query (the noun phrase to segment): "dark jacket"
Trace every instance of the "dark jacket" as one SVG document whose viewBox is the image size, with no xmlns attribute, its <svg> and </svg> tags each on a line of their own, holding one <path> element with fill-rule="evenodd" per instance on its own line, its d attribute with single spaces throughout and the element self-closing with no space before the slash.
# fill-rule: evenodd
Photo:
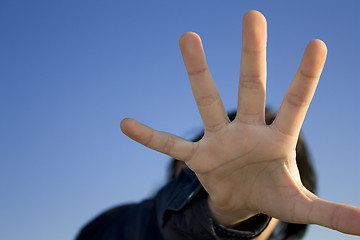
<svg viewBox="0 0 360 240">
<path fill-rule="evenodd" d="M 206 199 L 207 194 L 201 185 L 196 176 L 191 170 L 187 168 L 181 172 L 179 176 L 160 190 L 155 197 L 137 204 L 131 204 L 117 207 L 106 211 L 86 225 L 80 232 L 75 240 L 117 240 L 121 239 L 128 240 L 184 240 L 200 239 L 203 240 L 212 239 L 231 240 L 252 239 L 258 236 L 268 225 L 270 218 L 262 214 L 257 215 L 243 222 L 232 229 L 221 226 L 215 223 L 210 215 Z"/>
</svg>

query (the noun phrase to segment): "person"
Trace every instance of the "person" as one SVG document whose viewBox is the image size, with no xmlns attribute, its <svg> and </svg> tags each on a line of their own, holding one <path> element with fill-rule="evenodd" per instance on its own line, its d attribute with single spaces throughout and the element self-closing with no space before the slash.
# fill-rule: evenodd
<svg viewBox="0 0 360 240">
<path fill-rule="evenodd" d="M 126 212 L 128 210 L 132 215 L 139 210 L 134 210 L 143 204 L 147 205 L 147 201 L 142 202 L 142 203 L 131 205 L 134 209 L 129 211 L 130 205 L 123 206 L 112 208 L 98 216 L 82 230 L 77 239 L 109 239 L 110 237 L 116 239 L 146 239 L 143 237 L 137 238 L 132 234 L 134 231 L 128 235 L 124 235 L 123 227 L 111 227 L 112 225 L 123 226 L 122 220 L 130 218 Z M 275 219 L 269 220 L 269 226 L 263 232 L 259 231 L 259 237 L 256 239 L 270 239 L 274 240 L 285 239 L 300 239 L 305 233 L 307 225 L 301 224 L 295 224 L 280 222 Z M 296 160 L 299 170 L 301 179 L 304 184 L 311 192 L 315 192 L 316 186 L 316 180 L 315 173 L 308 154 L 306 145 L 301 136 L 300 135 L 296 147 Z M 174 181 L 179 176 L 181 171 L 185 168 L 187 168 L 183 161 L 172 159 L 169 168 L 169 182 Z M 265 119 L 267 124 L 271 124 L 274 119 L 274 115 L 271 110 L 266 109 L 265 114 Z M 191 141 L 196 142 L 203 138 L 204 133 L 202 132 Z M 139 227 L 138 232 L 142 232 L 148 235 L 148 231 L 144 231 L 144 226 L 137 224 Z M 228 115 L 230 120 L 233 121 L 237 113 L 233 112 Z M 168 237 L 168 239 L 174 239 L 174 237 Z M 202 222 L 207 222 L 203 218 Z M 150 199 L 150 202 L 155 200 Z M 148 240 L 150 238 L 146 235 Z"/>
<path fill-rule="evenodd" d="M 154 130 L 133 119 L 127 118 L 121 121 L 120 129 L 132 139 L 150 148 L 183 162 L 187 165 L 176 178 L 160 190 L 154 198 L 135 204 L 117 207 L 106 212 L 84 227 L 76 239 L 253 239 L 268 239 L 279 222 L 305 224 L 316 224 L 349 234 L 360 235 L 360 209 L 353 206 L 326 201 L 318 197 L 303 185 L 296 160 L 296 147 L 301 127 L 324 65 L 327 51 L 326 46 L 321 40 L 313 40 L 307 45 L 298 71 L 288 89 L 277 115 L 271 124 L 265 124 L 266 40 L 266 21 L 263 15 L 256 11 L 250 11 L 243 16 L 243 34 L 239 84 L 238 105 L 234 119 L 230 121 L 209 71 L 199 36 L 194 33 L 186 33 L 178 41 L 193 92 L 204 126 L 204 134 L 199 141 L 191 142 L 171 134 Z"/>
</svg>

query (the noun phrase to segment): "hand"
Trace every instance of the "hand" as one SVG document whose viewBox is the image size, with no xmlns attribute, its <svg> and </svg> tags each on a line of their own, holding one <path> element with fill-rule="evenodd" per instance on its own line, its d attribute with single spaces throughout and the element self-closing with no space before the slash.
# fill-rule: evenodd
<svg viewBox="0 0 360 240">
<path fill-rule="evenodd" d="M 259 12 L 251 11 L 245 14 L 243 21 L 243 35 L 237 115 L 234 121 L 230 123 L 216 86 L 211 77 L 206 61 L 200 38 L 195 33 L 186 33 L 178 40 L 197 105 L 203 121 L 205 135 L 199 142 L 190 142 L 168 133 L 156 131 L 132 119 L 124 119 L 121 123 L 121 130 L 132 139 L 148 147 L 185 162 L 195 173 L 209 195 L 209 206 L 215 219 L 226 226 L 245 219 L 260 212 L 287 222 L 308 224 L 314 223 L 346 233 L 360 235 L 360 209 L 355 207 L 322 200 L 305 188 L 301 182 L 295 159 L 295 148 L 302 123 L 316 88 L 326 58 L 327 48 L 321 40 L 313 40 L 307 46 L 298 71 L 289 87 L 275 120 L 271 125 L 265 125 L 266 59 L 266 20 Z"/>
</svg>

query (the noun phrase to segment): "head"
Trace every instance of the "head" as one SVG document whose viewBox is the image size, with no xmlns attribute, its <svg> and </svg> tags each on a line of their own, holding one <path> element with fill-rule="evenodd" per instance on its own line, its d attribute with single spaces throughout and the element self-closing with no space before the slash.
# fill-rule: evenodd
<svg viewBox="0 0 360 240">
<path fill-rule="evenodd" d="M 297 144 L 296 149 L 296 161 L 300 174 L 301 179 L 304 186 L 309 190 L 315 194 L 316 188 L 316 177 L 314 169 L 312 165 L 308 151 L 305 142 L 300 134 Z M 307 225 L 302 224 L 298 224 L 288 223 L 280 221 L 273 221 L 273 229 L 272 233 L 267 233 L 271 236 L 267 239 L 277 240 L 290 239 L 300 239 L 305 233 Z M 170 164 L 169 174 L 169 178 L 172 179 L 176 177 L 180 172 L 182 168 L 186 166 L 184 162 L 173 159 Z M 266 124 L 271 124 L 275 118 L 275 114 L 270 110 L 266 108 L 265 116 Z M 193 142 L 197 142 L 203 137 L 204 133 L 203 132 L 196 136 L 193 140 Z M 231 121 L 235 118 L 237 112 L 232 112 L 228 114 Z"/>
</svg>

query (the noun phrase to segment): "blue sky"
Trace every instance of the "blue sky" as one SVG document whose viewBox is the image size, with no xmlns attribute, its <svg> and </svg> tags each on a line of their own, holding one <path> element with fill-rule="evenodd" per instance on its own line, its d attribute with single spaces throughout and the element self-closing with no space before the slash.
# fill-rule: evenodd
<svg viewBox="0 0 360 240">
<path fill-rule="evenodd" d="M 241 21 L 244 13 L 253 9 L 261 11 L 268 20 L 268 67 L 267 106 L 277 109 L 296 71 L 306 44 L 313 38 L 321 38 L 328 45 L 328 58 L 317 90 L 303 127 L 303 133 L 318 173 L 319 195 L 325 199 L 360 206 L 360 163 L 358 153 L 360 129 L 358 122 L 360 98 L 359 68 L 360 64 L 359 1 L 247 1 L 176 1 L 94 1 L 1 0 L 0 5 L 0 144 L 0 239 L 14 240 L 27 239 L 72 239 L 83 224 L 102 211 L 114 205 L 141 200 L 152 195 L 165 182 L 168 157 L 143 147 L 124 136 L 119 129 L 119 122 L 126 117 L 132 117 L 159 130 L 170 132 L 191 139 L 201 128 L 201 120 L 194 102 L 178 46 L 178 38 L 187 31 L 195 31 L 201 36 L 210 69 L 227 109 L 236 109 L 237 89 L 241 46 Z M 356 239 L 321 227 L 310 227 L 307 239 Z"/>
</svg>

